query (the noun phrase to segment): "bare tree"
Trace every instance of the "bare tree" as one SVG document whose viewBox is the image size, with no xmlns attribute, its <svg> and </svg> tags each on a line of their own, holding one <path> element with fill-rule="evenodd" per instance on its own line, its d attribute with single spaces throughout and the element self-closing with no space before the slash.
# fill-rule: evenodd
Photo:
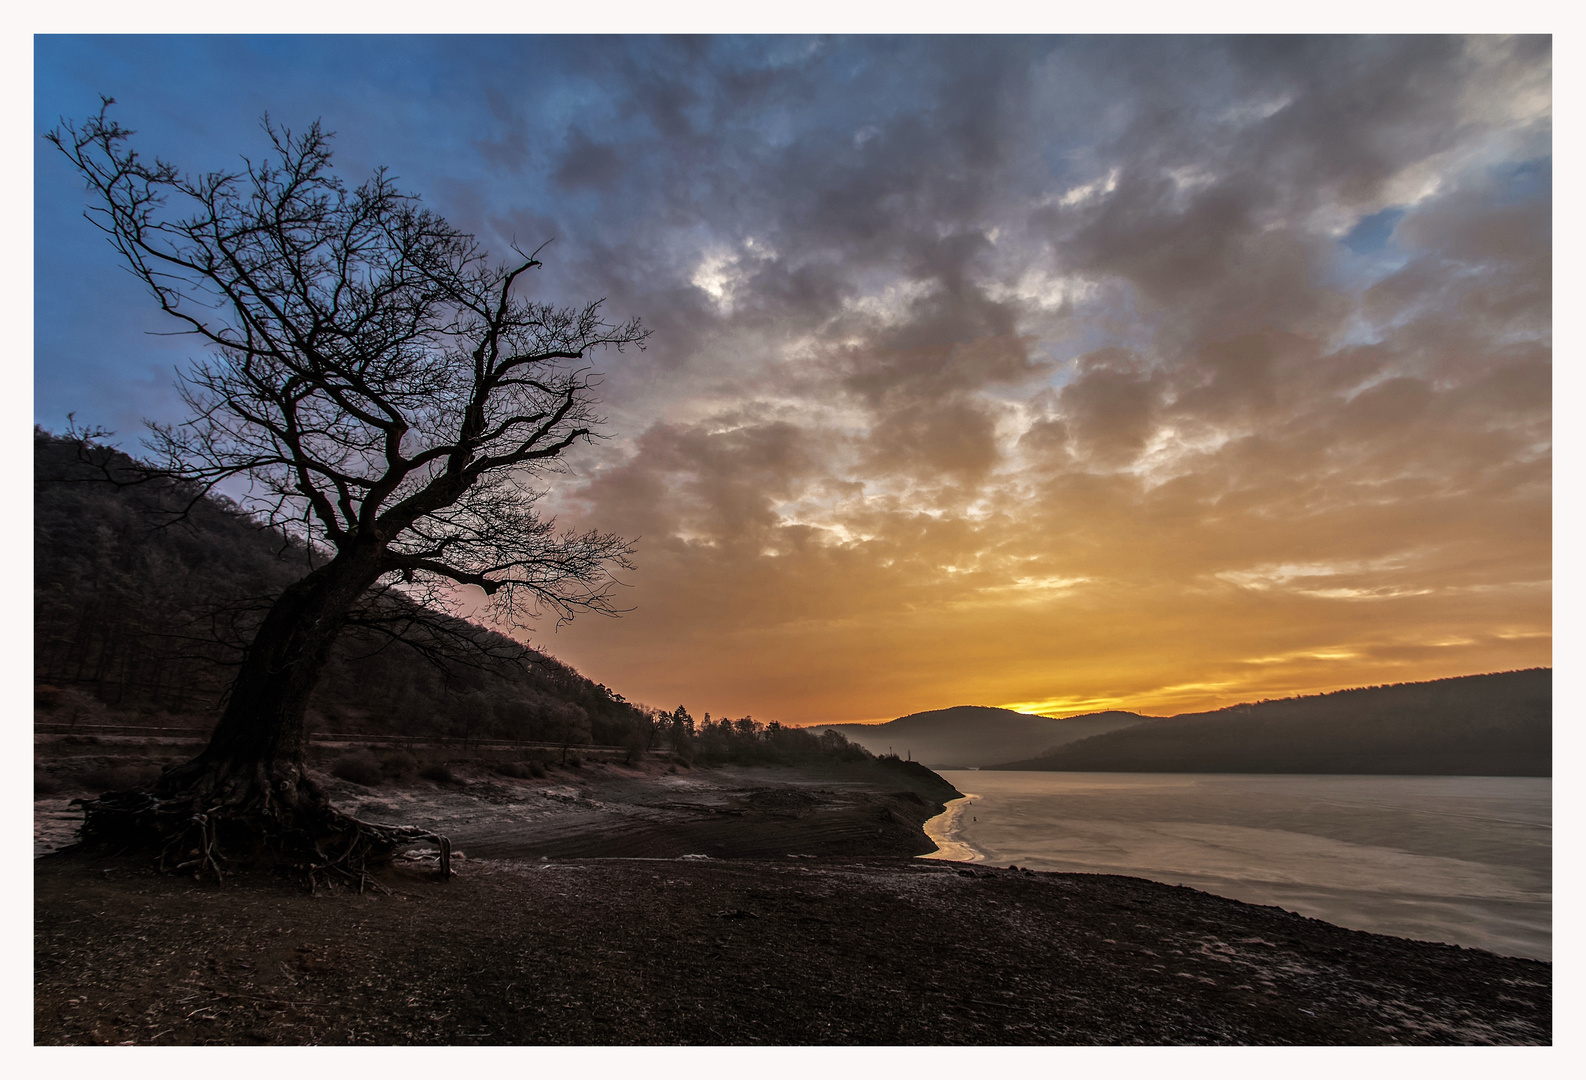
<svg viewBox="0 0 1586 1080">
<path fill-rule="evenodd" d="M 544 612 L 564 621 L 580 611 L 612 612 L 612 570 L 627 566 L 630 544 L 613 534 L 561 531 L 538 511 L 536 479 L 561 466 L 567 450 L 599 435 L 588 358 L 593 350 L 645 344 L 639 321 L 609 322 L 597 302 L 567 308 L 523 298 L 523 276 L 542 265 L 532 253 L 505 264 L 491 262 L 475 240 L 399 191 L 383 169 L 352 191 L 331 171 L 330 137 L 317 123 L 301 136 L 263 121 L 274 155 L 233 172 L 191 175 L 132 150 L 129 131 L 108 118 L 106 106 L 80 126 L 65 122 L 47 136 L 85 176 L 92 199 L 89 213 L 167 314 L 208 348 L 178 381 L 191 418 L 174 426 L 151 425 L 155 470 L 208 491 L 224 481 L 245 482 L 244 507 L 302 538 L 322 559 L 274 600 L 246 652 L 210 742 L 200 757 L 163 775 L 151 798 L 116 797 L 90 804 L 84 836 L 149 832 L 182 844 L 186 820 L 198 820 L 198 846 L 211 852 L 219 827 L 313 861 L 328 834 L 347 834 L 360 859 L 396 842 L 334 811 L 304 771 L 306 705 L 333 643 L 367 596 L 396 588 L 422 600 L 443 602 L 464 586 L 483 591 L 497 620 L 516 626 Z"/>
</svg>

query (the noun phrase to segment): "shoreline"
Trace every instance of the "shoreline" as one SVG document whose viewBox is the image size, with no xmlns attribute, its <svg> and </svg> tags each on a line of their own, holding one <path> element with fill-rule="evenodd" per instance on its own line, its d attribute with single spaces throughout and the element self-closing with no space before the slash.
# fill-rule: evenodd
<svg viewBox="0 0 1586 1080">
<path fill-rule="evenodd" d="M 874 762 L 704 766 L 680 769 L 657 760 L 633 766 L 589 761 L 574 769 L 548 769 L 540 779 L 503 776 L 487 762 L 453 762 L 454 783 L 420 780 L 364 787 L 313 767 L 310 772 L 335 805 L 365 820 L 416 825 L 448 837 L 456 850 L 470 857 L 526 860 L 650 856 L 655 857 L 766 858 L 832 856 L 917 856 L 936 847 L 920 827 L 960 793 L 936 774 L 918 766 L 902 767 Z M 84 757 L 101 770 L 122 759 L 100 753 L 50 761 L 61 779 L 54 794 L 34 800 L 34 857 L 71 844 L 83 815 L 68 800 L 93 793 L 73 779 L 82 775 Z"/>
<path fill-rule="evenodd" d="M 337 803 L 445 830 L 454 839 L 455 878 L 440 881 L 431 862 L 396 860 L 365 893 L 309 891 L 269 873 L 230 873 L 222 885 L 155 872 L 146 862 L 67 851 L 34 861 L 34 1043 L 45 1044 L 731 1045 L 1550 1044 L 1552 964 L 1352 930 L 1285 911 L 1135 877 L 1017 870 L 950 858 L 965 809 L 978 799 L 923 769 L 734 767 L 678 772 L 591 767 L 535 782 L 484 776 L 445 789 L 433 785 L 373 791 L 326 778 Z"/>
<path fill-rule="evenodd" d="M 970 805 L 981 798 L 979 794 L 965 793 L 961 798 L 950 800 L 942 813 L 926 821 L 922 826 L 927 837 L 937 845 L 937 851 L 917 856 L 922 859 L 976 863 L 985 861 L 986 856 L 959 836 L 962 816 Z"/>
<path fill-rule="evenodd" d="M 1553 957 L 1555 921 L 1549 865 L 1551 782 L 1545 778 L 1363 777 L 995 773 L 946 772 L 944 778 L 985 797 L 986 825 L 959 824 L 951 838 L 983 853 L 986 862 L 1056 872 L 1118 874 L 1181 885 L 1249 903 L 1277 906 L 1352 929 L 1477 948 L 1503 955 L 1548 960 Z"/>
</svg>

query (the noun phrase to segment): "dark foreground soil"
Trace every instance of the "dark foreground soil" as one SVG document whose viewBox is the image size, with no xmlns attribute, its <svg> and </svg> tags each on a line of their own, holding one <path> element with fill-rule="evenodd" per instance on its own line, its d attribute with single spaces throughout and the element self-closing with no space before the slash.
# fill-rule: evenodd
<svg viewBox="0 0 1586 1080">
<path fill-rule="evenodd" d="M 71 843 L 81 814 L 66 802 L 98 771 L 114 777 L 165 748 L 84 740 L 38 755 L 51 789 L 35 809 L 35 1041 L 40 1044 L 835 1044 L 1550 1043 L 1552 965 L 1347 930 L 1286 912 L 1132 878 L 1023 872 L 907 857 L 935 850 L 919 826 L 958 793 L 937 776 L 911 764 L 685 770 L 659 763 L 553 769 L 539 779 L 508 778 L 486 763 L 454 762 L 456 778 L 363 786 L 316 773 L 336 802 L 364 818 L 422 825 L 449 836 L 464 854 L 448 882 L 420 852 L 382 873 L 378 890 L 316 894 L 272 875 L 229 875 L 223 886 L 153 873 L 146 863 L 57 850 Z"/>
<path fill-rule="evenodd" d="M 35 1041 L 41 1044 L 713 1044 L 1550 1043 L 1551 964 L 1351 931 L 1289 913 L 1132 878 L 1038 873 L 899 858 L 465 860 L 457 877 L 443 883 L 419 862 L 387 871 L 382 892 L 314 894 L 272 877 L 232 877 L 222 886 L 155 874 L 142 865 L 64 853 L 35 863 Z"/>
</svg>

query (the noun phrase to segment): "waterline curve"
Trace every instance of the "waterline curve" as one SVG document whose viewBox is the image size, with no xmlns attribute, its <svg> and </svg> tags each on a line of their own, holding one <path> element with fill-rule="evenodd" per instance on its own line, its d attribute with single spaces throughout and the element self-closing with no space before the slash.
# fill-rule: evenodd
<svg viewBox="0 0 1586 1080">
<path fill-rule="evenodd" d="M 972 862 L 984 861 L 985 856 L 961 838 L 960 833 L 963 813 L 970 804 L 981 798 L 977 794 L 967 793 L 961 798 L 952 800 L 945 804 L 944 812 L 925 822 L 923 828 L 928 838 L 937 844 L 938 851 L 917 857 L 927 859 Z"/>
</svg>

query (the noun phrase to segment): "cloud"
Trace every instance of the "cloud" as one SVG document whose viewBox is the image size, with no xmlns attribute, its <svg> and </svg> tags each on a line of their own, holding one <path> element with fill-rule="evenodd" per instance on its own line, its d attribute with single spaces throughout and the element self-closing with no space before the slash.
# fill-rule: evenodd
<svg viewBox="0 0 1586 1080">
<path fill-rule="evenodd" d="M 777 428 L 691 429 L 688 455 L 659 452 L 648 431 L 626 463 L 674 506 L 676 539 L 638 588 L 654 606 L 630 618 L 724 651 L 752 684 L 790 656 L 822 657 L 822 685 L 769 692 L 794 721 L 930 708 L 1002 679 L 1002 701 L 1085 699 L 1201 705 L 1241 696 L 1512 665 L 1541 639 L 1495 636 L 1492 624 L 1546 625 L 1548 456 L 1549 198 L 1494 142 L 1534 155 L 1535 97 L 1537 51 L 1440 40 L 1207 43 L 1168 63 L 1151 43 L 1097 57 L 1055 52 L 1117 90 L 1111 107 L 1090 114 L 1040 97 L 1050 57 L 1025 67 L 958 55 L 939 81 L 915 80 L 912 108 L 874 107 L 835 127 L 795 122 L 758 147 L 718 150 L 741 190 L 721 216 L 696 201 L 716 248 L 684 269 L 711 300 L 686 336 L 685 381 L 715 386 L 714 407 L 778 415 Z M 744 100 L 795 102 L 819 115 L 821 92 L 796 67 L 768 74 Z M 684 626 L 661 581 L 689 580 L 717 603 L 712 631 Z M 1532 103 L 1471 117 L 1471 81 Z M 1056 145 L 1032 147 L 1030 117 L 1056 108 Z M 745 678 L 713 668 L 724 701 L 750 703 Z M 1384 211 L 1382 235 L 1364 252 L 1356 228 Z M 921 680 L 904 701 L 889 671 L 899 663 Z M 719 180 L 708 166 L 688 175 L 707 191 Z M 1229 75 L 1189 78 L 1222 63 Z"/>
<path fill-rule="evenodd" d="M 591 140 L 580 128 L 572 127 L 568 131 L 566 152 L 551 179 L 564 190 L 573 191 L 580 189 L 608 189 L 614 187 L 626 169 L 626 164 L 615 146 Z"/>
<path fill-rule="evenodd" d="M 890 411 L 870 429 L 871 451 L 864 466 L 886 474 L 912 474 L 928 478 L 943 474 L 971 480 L 985 475 L 1000 459 L 992 416 L 982 407 L 963 399 L 949 399 L 927 404 L 914 404 Z"/>
<path fill-rule="evenodd" d="M 1109 704 L 1160 712 L 1294 692 L 1549 662 L 1551 465 L 1551 56 L 1548 38 L 1422 38 L 775 38 L 498 40 L 486 65 L 468 40 L 442 49 L 461 107 L 417 135 L 402 175 L 495 246 L 558 237 L 532 287 L 540 298 L 605 297 L 612 315 L 640 314 L 656 332 L 645 354 L 596 356 L 613 439 L 582 454 L 553 500 L 566 521 L 640 537 L 627 617 L 574 623 L 545 644 L 632 698 L 794 722 L 878 719 L 959 702 Z M 74 280 L 44 258 L 41 296 Z"/>
</svg>

